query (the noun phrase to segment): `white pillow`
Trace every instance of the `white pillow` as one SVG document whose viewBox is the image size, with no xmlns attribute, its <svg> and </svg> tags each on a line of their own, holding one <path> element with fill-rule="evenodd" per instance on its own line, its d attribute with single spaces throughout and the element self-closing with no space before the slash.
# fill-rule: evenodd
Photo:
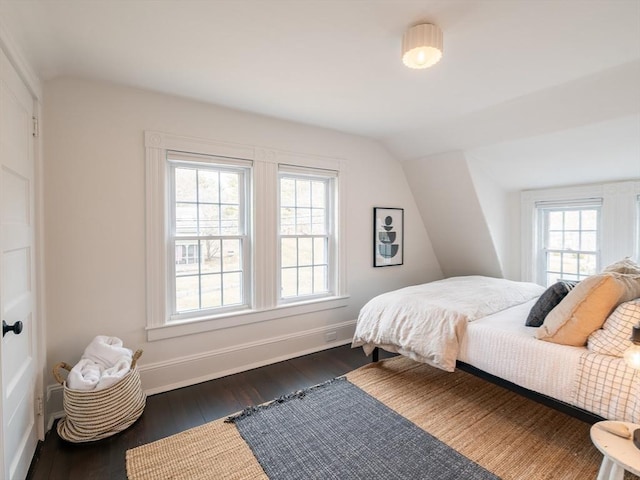
<svg viewBox="0 0 640 480">
<path fill-rule="evenodd" d="M 640 266 L 633 261 L 628 257 L 623 259 L 608 266 L 603 269 L 603 272 L 615 272 L 624 274 L 639 275 L 640 273 Z"/>
<path fill-rule="evenodd" d="M 588 337 L 587 347 L 590 351 L 607 355 L 622 357 L 625 350 L 629 348 L 632 344 L 630 340 L 632 327 L 640 322 L 640 298 L 620 304 L 610 316 L 606 320 L 601 329 L 595 331 Z"/>
</svg>

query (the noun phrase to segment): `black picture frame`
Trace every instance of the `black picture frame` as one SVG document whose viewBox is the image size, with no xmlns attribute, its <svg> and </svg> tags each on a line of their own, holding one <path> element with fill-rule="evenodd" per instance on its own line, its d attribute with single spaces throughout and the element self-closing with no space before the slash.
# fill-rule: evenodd
<svg viewBox="0 0 640 480">
<path fill-rule="evenodd" d="M 373 267 L 382 267 L 403 265 L 404 255 L 404 209 L 400 208 L 373 207 Z"/>
</svg>

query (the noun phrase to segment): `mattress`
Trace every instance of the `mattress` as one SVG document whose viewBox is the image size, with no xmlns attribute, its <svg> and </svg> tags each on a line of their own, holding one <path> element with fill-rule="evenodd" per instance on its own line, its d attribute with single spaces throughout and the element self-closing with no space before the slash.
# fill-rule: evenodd
<svg viewBox="0 0 640 480">
<path fill-rule="evenodd" d="M 552 397 L 570 404 L 575 404 L 575 384 L 580 365 L 580 357 L 588 351 L 585 347 L 576 347 L 556 344 L 539 340 L 534 337 L 536 328 L 524 326 L 527 316 L 536 299 L 504 310 L 469 323 L 466 333 L 462 339 L 458 356 L 459 360 L 491 374 L 536 392 Z"/>
</svg>

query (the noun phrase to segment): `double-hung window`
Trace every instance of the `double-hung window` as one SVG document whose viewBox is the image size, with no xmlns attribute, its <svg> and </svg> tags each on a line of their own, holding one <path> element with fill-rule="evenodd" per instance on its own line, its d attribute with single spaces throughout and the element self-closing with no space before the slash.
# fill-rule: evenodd
<svg viewBox="0 0 640 480">
<path fill-rule="evenodd" d="M 638 198 L 640 194 L 640 181 L 628 181 L 525 191 L 521 192 L 522 250 L 521 279 L 528 281 L 533 281 L 543 285 L 550 285 L 559 279 L 570 279 L 579 280 L 601 271 L 603 267 L 626 257 L 637 257 L 640 252 L 640 220 Z"/>
<path fill-rule="evenodd" d="M 334 196 L 336 176 L 335 172 L 279 166 L 279 274 L 280 296 L 279 301 L 283 303 L 330 295 L 335 290 L 334 279 L 334 267 L 335 229 Z"/>
<path fill-rule="evenodd" d="M 147 330 L 148 340 L 157 340 L 339 308 L 347 306 L 344 209 L 345 171 L 340 160 L 263 149 L 259 147 L 224 143 L 154 132 L 145 132 L 146 160 Z"/>
<path fill-rule="evenodd" d="M 169 262 L 168 305 L 171 320 L 179 320 L 212 312 L 219 313 L 248 308 L 250 301 L 250 228 L 248 202 L 250 170 L 243 162 L 213 157 L 200 157 L 171 152 L 167 155 L 169 184 L 169 256 L 176 259 Z"/>
<path fill-rule="evenodd" d="M 542 203 L 537 206 L 540 225 L 539 279 L 541 284 L 550 285 L 561 279 L 566 280 L 580 280 L 598 271 L 600 262 L 600 223 L 601 199 L 584 201 L 573 204 L 569 202 L 561 204 L 548 204 Z"/>
</svg>

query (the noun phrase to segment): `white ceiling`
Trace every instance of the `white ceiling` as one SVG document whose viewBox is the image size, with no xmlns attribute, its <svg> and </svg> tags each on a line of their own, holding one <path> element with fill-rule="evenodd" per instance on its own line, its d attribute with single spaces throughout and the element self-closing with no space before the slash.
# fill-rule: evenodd
<svg viewBox="0 0 640 480">
<path fill-rule="evenodd" d="M 400 161 L 452 150 L 481 149 L 487 146 L 601 124 L 609 130 L 619 124 L 625 134 L 624 141 L 640 143 L 640 0 L 289 0 L 0 0 L 0 22 L 44 81 L 59 76 L 76 76 L 120 83 L 379 139 Z M 444 58 L 431 69 L 414 71 L 403 66 L 400 60 L 401 35 L 408 26 L 425 21 L 438 24 L 444 32 Z"/>
</svg>

